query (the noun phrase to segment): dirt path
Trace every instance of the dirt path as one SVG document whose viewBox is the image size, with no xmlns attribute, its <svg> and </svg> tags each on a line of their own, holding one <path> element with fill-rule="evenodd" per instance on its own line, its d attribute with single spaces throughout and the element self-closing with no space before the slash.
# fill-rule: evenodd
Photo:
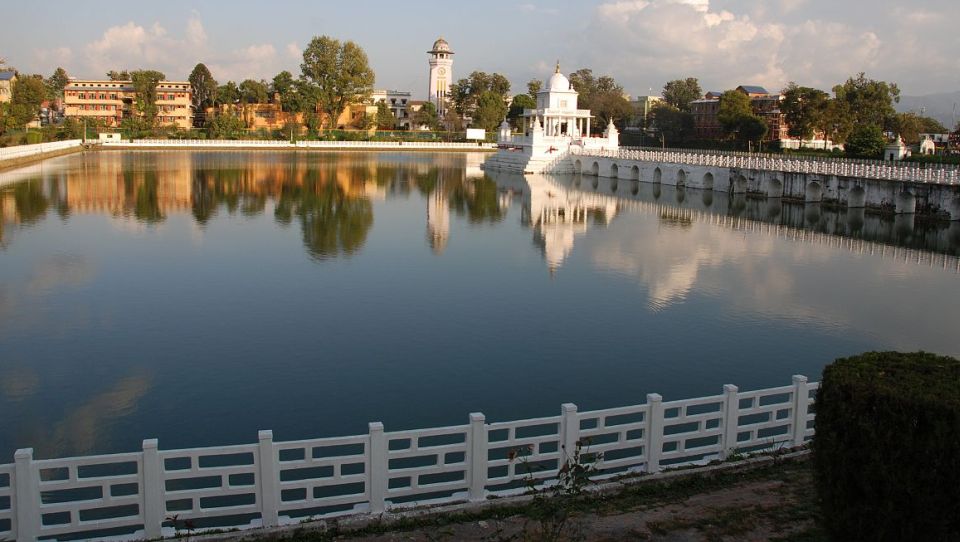
<svg viewBox="0 0 960 542">
<path fill-rule="evenodd" d="M 486 541 L 492 542 L 558 540 L 612 541 L 639 540 L 672 542 L 767 541 L 798 542 L 826 540 L 815 524 L 818 513 L 809 462 L 802 459 L 774 463 L 737 472 L 716 472 L 671 480 L 630 485 L 604 494 L 591 494 L 562 509 L 562 513 L 528 505 L 499 509 L 493 508 L 468 514 L 424 517 L 393 524 L 367 526 L 361 531 L 340 530 L 334 525 L 324 531 L 296 531 L 272 540 L 381 542 Z M 543 523 L 537 517 L 548 517 Z"/>
</svg>

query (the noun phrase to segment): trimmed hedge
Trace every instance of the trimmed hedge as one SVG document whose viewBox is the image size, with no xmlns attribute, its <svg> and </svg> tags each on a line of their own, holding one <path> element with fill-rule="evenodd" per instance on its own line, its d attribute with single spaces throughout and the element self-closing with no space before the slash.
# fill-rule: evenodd
<svg viewBox="0 0 960 542">
<path fill-rule="evenodd" d="M 858 356 L 839 359 L 825 369 L 816 400 L 816 430 L 812 445 L 817 489 L 821 500 L 825 527 L 835 539 L 855 541 L 960 540 L 960 363 L 957 359 L 926 353 L 869 352 Z"/>
</svg>

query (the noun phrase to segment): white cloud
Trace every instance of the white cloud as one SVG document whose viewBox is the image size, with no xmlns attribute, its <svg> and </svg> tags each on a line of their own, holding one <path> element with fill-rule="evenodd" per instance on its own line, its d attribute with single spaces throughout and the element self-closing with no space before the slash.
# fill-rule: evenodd
<svg viewBox="0 0 960 542">
<path fill-rule="evenodd" d="M 295 60 L 299 60 L 303 58 L 303 52 L 295 42 L 291 42 L 286 45 L 286 53 L 290 58 Z"/>
<path fill-rule="evenodd" d="M 727 3 L 730 9 L 716 9 L 706 0 L 617 0 L 598 5 L 590 34 L 601 41 L 590 48 L 584 63 L 603 73 L 612 73 L 628 85 L 655 86 L 671 79 L 690 76 L 699 77 L 704 87 L 716 90 L 732 88 L 740 84 L 758 84 L 775 91 L 792 80 L 805 84 L 829 87 L 860 71 L 869 71 L 880 65 L 880 59 L 893 52 L 876 33 L 842 22 L 812 19 L 788 22 L 781 16 L 773 17 L 763 5 L 751 13 Z M 803 1 L 794 0 L 781 2 L 781 10 L 795 11 L 801 7 Z"/>
</svg>

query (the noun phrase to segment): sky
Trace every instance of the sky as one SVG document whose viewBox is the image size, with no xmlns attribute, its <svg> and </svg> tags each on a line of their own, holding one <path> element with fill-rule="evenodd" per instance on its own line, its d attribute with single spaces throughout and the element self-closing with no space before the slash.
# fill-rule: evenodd
<svg viewBox="0 0 960 542">
<path fill-rule="evenodd" d="M 79 78 L 99 78 L 109 69 L 159 69 L 171 80 L 185 80 L 195 64 L 204 61 L 218 81 L 270 78 L 285 68 L 297 76 L 303 48 L 315 35 L 355 41 L 365 49 L 377 77 L 376 87 L 411 91 L 416 99 L 427 95 L 427 51 L 437 37 L 444 36 L 453 48 L 455 80 L 477 70 L 502 73 L 511 80 L 515 94 L 525 91 L 527 80 L 548 78 L 558 60 L 566 74 L 586 66 L 599 75 L 612 75 L 631 96 L 658 94 L 668 80 L 697 76 L 704 90 L 724 90 L 748 83 L 778 90 L 790 82 L 827 89 L 862 70 L 869 77 L 898 83 L 906 96 L 960 91 L 960 34 L 955 25 L 960 18 L 960 0 L 932 0 L 911 3 L 889 0 L 559 0 L 531 3 L 488 0 L 481 2 L 430 2 L 419 0 L 400 2 L 299 0 L 191 2 L 180 0 L 116 3 L 49 1 L 4 3 L 4 31 L 0 36 L 0 57 L 22 72 L 49 74 L 59 65 Z"/>
</svg>

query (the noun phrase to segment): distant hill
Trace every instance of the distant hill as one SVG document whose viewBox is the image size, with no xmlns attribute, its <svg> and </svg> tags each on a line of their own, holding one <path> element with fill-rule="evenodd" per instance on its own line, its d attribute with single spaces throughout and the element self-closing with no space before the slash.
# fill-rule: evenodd
<svg viewBox="0 0 960 542">
<path fill-rule="evenodd" d="M 955 92 L 935 94 L 920 96 L 901 96 L 900 104 L 895 104 L 897 111 L 902 112 L 913 111 L 918 113 L 923 109 L 924 115 L 936 119 L 949 129 L 955 128 L 956 122 L 960 121 L 960 90 Z M 956 113 L 956 121 L 954 119 Z"/>
</svg>

